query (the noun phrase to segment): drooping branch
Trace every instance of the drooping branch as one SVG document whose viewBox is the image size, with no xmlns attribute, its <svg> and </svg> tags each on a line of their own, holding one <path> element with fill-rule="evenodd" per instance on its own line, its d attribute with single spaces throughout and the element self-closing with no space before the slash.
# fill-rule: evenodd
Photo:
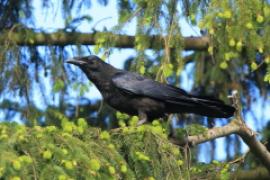
<svg viewBox="0 0 270 180">
<path fill-rule="evenodd" d="M 210 129 L 206 132 L 200 135 L 188 136 L 184 138 L 171 137 L 171 142 L 180 145 L 188 144 L 192 145 L 196 145 L 207 141 L 213 140 L 219 137 L 222 137 L 227 136 L 232 134 L 236 134 L 240 136 L 245 143 L 249 146 L 251 152 L 259 159 L 269 172 L 270 172 L 270 153 L 266 148 L 261 142 L 257 140 L 256 133 L 256 132 L 247 127 L 245 123 L 241 113 L 242 111 L 240 100 L 238 93 L 235 91 L 232 96 L 235 108 L 236 108 L 235 117 L 230 123 L 222 127 L 217 127 Z"/>
<path fill-rule="evenodd" d="M 108 32 L 83 33 L 77 32 L 63 32 L 65 31 L 50 33 L 36 32 L 29 30 L 25 30 L 23 31 L 14 32 L 12 31 L 3 32 L 0 36 L 0 45 L 4 45 L 7 42 L 11 42 L 17 45 L 22 46 L 42 46 L 55 45 L 60 46 L 75 45 L 79 44 L 84 45 L 94 45 L 98 43 L 97 40 L 100 36 L 112 37 L 111 46 L 118 48 L 135 48 L 135 36 L 115 34 Z M 184 37 L 184 50 L 206 50 L 208 46 L 209 42 L 209 38 L 205 36 L 200 37 Z M 156 47 L 163 48 L 164 46 L 164 37 L 158 36 L 149 36 L 147 38 L 149 42 L 149 48 L 158 48 Z"/>
</svg>

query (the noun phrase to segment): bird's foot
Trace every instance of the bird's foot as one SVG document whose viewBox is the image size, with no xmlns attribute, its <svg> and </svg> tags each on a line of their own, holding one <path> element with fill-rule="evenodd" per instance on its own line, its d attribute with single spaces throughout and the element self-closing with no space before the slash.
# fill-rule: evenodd
<svg viewBox="0 0 270 180">
<path fill-rule="evenodd" d="M 137 126 L 139 126 L 147 122 L 147 116 L 145 112 L 141 110 L 138 111 L 139 120 L 137 124 Z"/>
<path fill-rule="evenodd" d="M 142 119 L 138 121 L 137 126 L 143 125 L 143 124 L 147 122 L 147 120 L 146 119 Z"/>
</svg>

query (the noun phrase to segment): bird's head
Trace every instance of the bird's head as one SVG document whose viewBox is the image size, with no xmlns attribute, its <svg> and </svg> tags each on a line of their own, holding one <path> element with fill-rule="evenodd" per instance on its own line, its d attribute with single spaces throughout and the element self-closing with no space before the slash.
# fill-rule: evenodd
<svg viewBox="0 0 270 180">
<path fill-rule="evenodd" d="M 94 55 L 89 55 L 91 56 L 79 57 L 75 57 L 65 62 L 72 64 L 73 64 L 79 67 L 85 73 L 89 80 L 91 80 L 91 81 L 98 86 L 98 82 L 99 83 L 103 80 L 109 80 L 113 74 L 118 70 L 109 64 L 106 63 L 98 57 Z"/>
<path fill-rule="evenodd" d="M 99 70 L 104 62 L 98 57 L 94 55 L 90 55 L 90 56 L 79 57 L 75 57 L 71 59 L 68 60 L 67 63 L 73 64 L 80 67 L 83 70 L 90 71 L 94 71 Z"/>
</svg>

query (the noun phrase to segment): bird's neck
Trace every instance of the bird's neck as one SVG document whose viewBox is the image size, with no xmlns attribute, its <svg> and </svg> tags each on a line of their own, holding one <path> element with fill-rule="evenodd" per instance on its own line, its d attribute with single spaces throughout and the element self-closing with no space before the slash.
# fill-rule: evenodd
<svg viewBox="0 0 270 180">
<path fill-rule="evenodd" d="M 102 71 L 98 72 L 98 73 L 93 71 L 89 72 L 85 72 L 85 73 L 90 81 L 93 82 L 98 89 L 105 98 L 105 93 L 111 90 L 112 88 L 111 80 L 115 73 L 119 72 L 118 71 L 117 69 L 103 69 Z"/>
</svg>

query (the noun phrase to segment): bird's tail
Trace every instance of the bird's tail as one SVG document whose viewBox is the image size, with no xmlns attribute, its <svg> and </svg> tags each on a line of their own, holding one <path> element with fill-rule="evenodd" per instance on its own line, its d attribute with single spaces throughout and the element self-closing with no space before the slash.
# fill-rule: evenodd
<svg viewBox="0 0 270 180">
<path fill-rule="evenodd" d="M 168 104 L 168 108 L 175 113 L 179 113 L 184 112 L 198 114 L 204 116 L 212 117 L 217 118 L 227 118 L 232 117 L 235 111 L 235 108 L 229 105 L 227 105 L 222 101 L 211 97 L 199 96 L 190 95 L 186 100 L 176 101 L 172 101 Z"/>
<path fill-rule="evenodd" d="M 210 117 L 223 118 L 227 118 L 232 117 L 235 111 L 235 108 L 229 105 L 226 105 L 223 101 L 210 97 L 196 96 L 192 96 L 192 100 L 193 100 L 195 104 L 193 105 L 195 106 L 193 110 L 194 113 L 197 114 Z"/>
</svg>

